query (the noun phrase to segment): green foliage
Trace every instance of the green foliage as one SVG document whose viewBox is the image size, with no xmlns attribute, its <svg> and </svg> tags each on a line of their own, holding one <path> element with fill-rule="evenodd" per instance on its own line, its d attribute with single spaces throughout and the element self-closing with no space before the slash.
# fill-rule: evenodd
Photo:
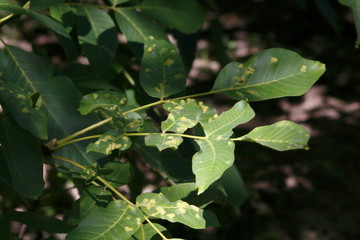
<svg viewBox="0 0 360 240">
<path fill-rule="evenodd" d="M 359 46 L 360 44 L 360 4 L 359 0 L 338 0 L 340 3 L 351 8 L 353 12 L 354 16 L 354 20 L 357 33 L 356 46 Z"/>
<path fill-rule="evenodd" d="M 32 210 L 36 205 L 26 199 L 45 199 L 42 163 L 50 164 L 64 178 L 72 182 L 80 192 L 80 198 L 74 202 L 72 210 L 62 221 L 35 211 L 20 212 L 8 211 L 0 222 L 17 221 L 37 230 L 53 233 L 67 233 L 67 240 L 92 239 L 172 239 L 168 230 L 169 222 L 182 224 L 194 229 L 201 229 L 211 226 L 220 226 L 221 222 L 210 209 L 214 205 L 238 207 L 246 200 L 248 194 L 240 173 L 234 163 L 236 159 L 234 153 L 237 141 L 250 141 L 281 151 L 293 149 L 307 149 L 309 133 L 301 126 L 289 121 L 281 121 L 268 126 L 257 127 L 245 135 L 236 137 L 233 130 L 256 116 L 249 102 L 304 94 L 325 71 L 325 65 L 319 62 L 305 59 L 296 53 L 285 49 L 268 49 L 257 54 L 244 63 L 231 62 L 222 69 L 210 91 L 185 96 L 187 72 L 182 59 L 186 57 L 167 37 L 168 29 L 174 29 L 182 34 L 196 33 L 207 19 L 206 11 L 198 1 L 154 0 L 135 1 L 119 0 L 104 1 L 104 5 L 89 5 L 82 2 L 62 0 L 36 0 L 30 2 L 30 8 L 14 3 L 0 3 L 0 10 L 30 18 L 54 33 L 62 47 L 65 58 L 62 72 L 50 61 L 34 52 L 27 52 L 2 40 L 4 47 L 0 53 L 0 101 L 3 111 L 0 115 L 0 170 L 2 181 L 9 185 Z M 158 189 L 151 193 L 141 193 L 144 185 L 140 170 L 139 155 L 163 178 L 171 185 Z M 219 113 L 206 99 L 198 102 L 197 97 L 222 93 L 238 101 L 230 109 Z M 126 184 L 131 192 L 131 198 L 127 198 L 117 188 Z M 89 60 L 88 65 L 73 62 L 80 56 Z M 0 20 L 2 24 L 15 19 L 11 15 Z M 118 42 L 118 34 L 123 34 L 128 42 Z"/>
</svg>

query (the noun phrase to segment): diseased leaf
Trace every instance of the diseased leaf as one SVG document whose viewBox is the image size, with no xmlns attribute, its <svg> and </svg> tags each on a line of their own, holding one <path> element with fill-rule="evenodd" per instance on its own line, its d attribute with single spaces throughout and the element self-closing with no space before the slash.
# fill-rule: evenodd
<svg viewBox="0 0 360 240">
<path fill-rule="evenodd" d="M 128 240 L 161 240 L 163 239 L 155 230 L 150 224 L 143 224 L 138 231 Z M 161 233 L 168 237 L 169 237 L 169 233 L 167 232 L 166 228 L 157 223 L 153 223 L 153 224 Z"/>
<path fill-rule="evenodd" d="M 125 95 L 123 93 L 115 91 L 107 90 L 103 90 L 88 94 L 82 97 L 80 104 L 79 110 L 82 115 L 85 115 L 98 108 L 102 108 L 109 111 L 114 111 L 119 107 L 125 105 L 127 100 Z"/>
<path fill-rule="evenodd" d="M 77 15 L 76 19 L 77 29 L 80 45 L 83 51 L 85 56 L 89 59 L 90 65 L 96 72 L 104 72 L 108 68 L 112 61 L 115 56 L 118 44 L 117 35 L 117 31 L 114 23 L 110 16 L 104 11 L 100 9 L 93 7 L 82 6 L 82 7 L 77 8 Z"/>
<path fill-rule="evenodd" d="M 230 137 L 233 133 L 232 129 L 237 126 L 241 124 L 245 123 L 252 119 L 256 115 L 252 109 L 245 99 L 237 103 L 229 110 L 223 113 L 208 124 L 204 124 L 203 127 L 206 136 L 219 136 L 221 135 L 225 137 Z"/>
<path fill-rule="evenodd" d="M 35 136 L 41 139 L 47 139 L 47 117 L 44 111 L 33 108 L 32 100 L 28 93 L 21 88 L 16 85 L 9 82 L 4 82 L 0 81 L 0 100 L 6 104 L 7 108 L 15 119 L 18 124 L 23 128 L 27 130 Z"/>
<path fill-rule="evenodd" d="M 197 1 L 189 0 L 184 0 L 180 1 L 176 0 L 144 0 L 138 6 L 140 10 L 153 19 L 170 28 L 175 28 L 181 32 L 188 34 L 195 32 L 200 28 L 206 19 L 206 16 L 201 6 Z"/>
<path fill-rule="evenodd" d="M 141 127 L 143 124 L 143 120 L 141 116 L 138 113 L 134 112 L 129 112 L 124 114 L 124 117 L 126 121 L 126 127 L 125 125 L 126 132 L 134 132 L 139 131 Z"/>
<path fill-rule="evenodd" d="M 123 134 L 117 130 L 110 130 L 99 137 L 99 141 L 98 139 L 95 143 L 90 143 L 87 148 L 86 151 L 88 152 L 92 151 L 107 155 L 111 154 L 112 151 L 116 149 L 123 151 L 127 149 L 131 146 L 131 141 L 129 137 L 121 135 Z"/>
<path fill-rule="evenodd" d="M 101 239 L 105 240 L 110 239 L 127 239 L 135 233 L 141 227 L 144 220 L 143 214 L 138 208 L 123 201 L 119 200 L 115 200 L 109 204 L 106 208 L 98 208 L 92 212 L 93 213 L 79 223 L 79 225 L 67 235 L 66 240 L 76 240 Z"/>
<path fill-rule="evenodd" d="M 166 97 L 179 92 L 185 88 L 185 68 L 182 62 L 181 57 L 173 45 L 167 41 L 163 40 L 158 40 L 152 36 L 145 39 L 144 50 L 144 54 L 141 61 L 140 80 L 141 86 L 143 87 L 147 94 L 153 97 L 163 99 Z"/>
<path fill-rule="evenodd" d="M 183 140 L 181 136 L 171 135 L 160 133 L 154 133 L 147 135 L 145 138 L 145 145 L 148 146 L 154 146 L 156 147 L 161 151 L 165 149 L 170 148 L 177 149 L 179 145 L 183 142 Z"/>
<path fill-rule="evenodd" d="M 325 71 L 325 65 L 317 61 L 306 60 L 294 52 L 283 49 L 274 48 L 263 51 L 250 58 L 246 63 L 242 64 L 235 62 L 230 63 L 221 70 L 215 82 L 212 92 L 225 94 L 234 99 L 246 99 L 249 101 L 257 101 L 288 96 L 297 96 L 301 95 L 307 91 Z"/>
<path fill-rule="evenodd" d="M 137 197 L 136 201 L 137 205 L 141 208 L 143 212 L 152 217 L 167 220 L 171 222 L 179 222 L 192 228 L 197 229 L 201 229 L 205 228 L 206 224 L 205 220 L 203 217 L 203 210 L 193 205 L 189 205 L 189 204 L 183 201 L 179 200 L 175 202 L 170 202 L 165 196 L 161 194 L 151 193 L 143 193 Z"/>
<path fill-rule="evenodd" d="M 210 185 L 221 177 L 225 170 L 229 168 L 233 164 L 234 160 L 234 142 L 231 140 L 218 135 L 216 136 L 211 136 L 207 138 L 203 139 L 197 139 L 196 141 L 200 147 L 201 150 L 193 156 L 193 163 L 192 168 L 194 173 L 196 177 L 196 184 L 198 188 L 198 194 L 200 194 L 206 190 Z"/>
<path fill-rule="evenodd" d="M 139 13 L 133 10 L 128 9 L 116 8 L 115 11 L 115 19 L 117 24 L 126 37 L 128 41 L 132 42 L 136 42 L 143 43 L 147 37 L 152 36 L 157 39 L 167 40 L 167 37 L 164 31 L 160 27 L 160 26 L 155 23 L 151 20 Z"/>
<path fill-rule="evenodd" d="M 197 124 L 202 113 L 202 109 L 198 105 L 194 99 L 188 99 L 186 100 L 172 101 L 164 104 L 164 108 L 171 111 L 168 116 L 166 120 L 161 123 L 161 128 L 164 133 L 169 131 L 179 133 L 184 133 L 188 128 L 192 128 Z"/>
<path fill-rule="evenodd" d="M 199 123 L 203 126 L 209 123 L 215 119 L 218 115 L 216 109 L 203 103 L 204 102 L 199 102 L 198 104 L 200 108 L 201 106 L 202 112 L 199 119 Z"/>
<path fill-rule="evenodd" d="M 253 130 L 249 133 L 239 138 L 239 140 L 249 141 L 258 143 L 262 145 L 279 151 L 283 151 L 295 149 L 308 149 L 307 143 L 310 137 L 310 135 L 307 130 L 303 127 L 295 123 L 290 121 L 285 120 L 266 126 L 258 127 Z"/>
</svg>

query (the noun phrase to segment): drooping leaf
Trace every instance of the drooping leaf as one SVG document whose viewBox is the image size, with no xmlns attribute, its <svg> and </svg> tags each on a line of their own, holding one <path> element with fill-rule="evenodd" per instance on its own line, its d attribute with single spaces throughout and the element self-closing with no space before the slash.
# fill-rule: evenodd
<svg viewBox="0 0 360 240">
<path fill-rule="evenodd" d="M 156 38 L 156 39 L 160 39 L 167 40 L 167 37 L 164 31 L 160 27 L 160 26 L 155 23 L 151 20 L 139 13 L 133 10 L 128 9 L 116 8 L 115 13 L 115 19 L 120 29 L 126 37 L 128 41 L 135 42 L 143 43 L 147 37 L 152 36 Z"/>
<path fill-rule="evenodd" d="M 147 135 L 145 138 L 145 145 L 148 146 L 154 146 L 156 147 L 161 151 L 165 149 L 170 148 L 177 149 L 179 145 L 183 142 L 183 140 L 181 136 L 171 135 L 160 133 L 154 133 Z"/>
<path fill-rule="evenodd" d="M 114 23 L 110 16 L 104 11 L 94 7 L 89 7 L 83 6 L 78 8 L 77 9 L 77 18 L 76 16 L 77 31 L 79 38 L 80 45 L 83 51 L 85 56 L 89 59 L 90 65 L 96 72 L 103 72 L 108 68 L 112 61 L 115 55 L 117 48 L 118 44 L 117 35 L 117 31 Z"/>
<path fill-rule="evenodd" d="M 32 0 L 30 3 L 30 9 L 33 10 L 42 10 L 46 9 L 50 7 L 58 4 L 64 2 L 64 0 Z"/>
<path fill-rule="evenodd" d="M 219 181 L 223 187 L 226 193 L 227 197 L 227 201 L 234 206 L 237 207 L 241 206 L 244 203 L 248 196 L 248 192 L 246 188 L 245 187 L 244 182 L 238 170 L 235 165 L 233 165 L 225 171 Z"/>
<path fill-rule="evenodd" d="M 193 171 L 196 177 L 196 184 L 198 188 L 198 194 L 200 194 L 206 190 L 210 185 L 221 177 L 225 170 L 229 168 L 233 164 L 234 160 L 234 143 L 232 140 L 224 138 L 223 136 L 211 136 L 204 139 L 197 139 L 196 141 L 200 147 L 201 150 L 193 156 L 193 166 L 192 164 Z"/>
<path fill-rule="evenodd" d="M 27 212 L 11 211 L 6 214 L 7 218 L 12 221 L 16 221 L 24 224 L 31 228 L 38 230 L 39 230 L 52 233 L 68 233 L 72 228 L 73 230 L 74 226 L 68 225 L 65 222 L 55 218 L 56 217 L 49 217 L 39 213 L 35 212 Z"/>
<path fill-rule="evenodd" d="M 141 85 L 147 93 L 149 95 L 153 97 L 162 99 L 166 97 L 179 92 L 185 88 L 185 68 L 179 54 L 173 45 L 167 41 L 163 40 L 159 40 L 152 36 L 145 39 L 144 52 L 141 63 L 140 80 Z"/>
<path fill-rule="evenodd" d="M 118 5 L 119 4 L 125 3 L 131 1 L 129 0 L 109 0 L 113 5 L 114 6 Z"/>
<path fill-rule="evenodd" d="M 33 106 L 31 97 L 21 88 L 16 85 L 9 82 L 0 82 L 0 100 L 6 104 L 7 108 L 20 126 L 30 132 L 35 136 L 41 139 L 47 139 L 47 118 L 46 114 L 42 110 L 34 109 Z"/>
<path fill-rule="evenodd" d="M 93 211 L 91 215 L 90 215 L 80 222 L 78 226 L 67 235 L 66 240 L 73 240 L 104 239 L 127 239 L 135 233 L 142 225 L 143 220 L 144 222 L 144 217 L 140 209 L 123 201 L 119 200 L 115 200 L 109 204 L 106 208 L 98 208 Z"/>
<path fill-rule="evenodd" d="M 26 12 L 26 10 L 25 9 L 21 7 L 17 4 L 16 3 L 7 1 L 8 2 L 0 2 L 0 10 L 7 11 L 14 14 L 25 14 Z"/>
<path fill-rule="evenodd" d="M 126 104 L 126 97 L 123 93 L 115 91 L 107 90 L 103 90 L 88 94 L 82 97 L 80 104 L 79 110 L 82 115 L 85 115 L 98 108 L 102 108 L 109 111 L 115 111 L 117 108 L 122 106 Z"/>
<path fill-rule="evenodd" d="M 28 132 L 18 127 L 13 121 L 2 116 L 0 119 L 0 144 L 2 148 L 2 152 L 3 160 L 9 170 L 8 172 L 11 176 L 7 176 L 7 181 L 14 189 L 18 193 L 23 197 L 35 199 L 37 197 L 42 193 L 44 185 L 43 174 L 43 168 L 41 146 L 40 142 Z"/>
<path fill-rule="evenodd" d="M 74 28 L 75 24 L 75 16 L 76 8 L 65 3 L 66 4 L 59 4 L 55 5 L 50 8 L 50 14 L 52 18 L 53 18 L 62 24 L 67 32 L 70 33 L 73 28 Z"/>
<path fill-rule="evenodd" d="M 105 180 L 107 180 L 112 186 L 117 188 L 126 184 L 129 183 L 133 176 L 133 170 L 131 164 L 128 162 L 111 161 L 113 162 L 107 162 L 103 168 L 103 169 L 110 170 L 112 171 L 110 173 L 103 176 Z"/>
<path fill-rule="evenodd" d="M 87 148 L 86 151 L 88 152 L 92 151 L 107 155 L 111 154 L 112 151 L 116 149 L 123 151 L 127 149 L 131 146 L 131 141 L 129 137 L 125 136 L 123 136 L 123 134 L 117 130 L 111 130 L 101 135 L 98 140 L 94 143 L 90 143 Z"/>
<path fill-rule="evenodd" d="M 187 129 L 195 126 L 198 122 L 201 114 L 202 114 L 202 110 L 195 101 L 194 99 L 188 99 L 186 100 L 172 101 L 164 104 L 164 108 L 171 111 L 168 116 L 166 120 L 161 123 L 161 128 L 163 132 L 169 131 L 179 133 L 184 133 Z"/>
<path fill-rule="evenodd" d="M 354 20 L 357 33 L 357 37 L 356 44 L 358 47 L 360 44 L 360 2 L 357 0 L 339 0 L 340 3 L 351 8 L 353 12 L 354 16 Z"/>
<path fill-rule="evenodd" d="M 295 123 L 290 121 L 285 120 L 266 126 L 258 127 L 253 130 L 249 133 L 239 138 L 239 140 L 243 140 L 247 141 L 256 142 L 262 145 L 279 151 L 283 151 L 295 149 L 308 149 L 307 143 L 310 137 L 310 135 L 307 130 L 303 127 Z"/>
<path fill-rule="evenodd" d="M 164 239 L 160 236 L 158 234 L 153 227 L 149 224 L 143 224 L 138 230 L 129 240 L 161 240 Z M 159 224 L 155 223 L 152 224 L 163 234 L 167 237 L 169 237 L 169 234 L 165 227 L 164 227 Z"/>
<path fill-rule="evenodd" d="M 297 96 L 301 95 L 307 91 L 325 71 L 325 65 L 317 61 L 306 60 L 294 52 L 283 49 L 276 48 L 263 51 L 250 58 L 246 63 L 242 64 L 235 62 L 230 63 L 220 71 L 211 92 L 225 94 L 234 99 L 246 99 L 249 101 L 257 101 L 288 96 Z"/>
<path fill-rule="evenodd" d="M 197 1 L 189 0 L 184 0 L 180 1 L 174 0 L 144 0 L 138 7 L 143 12 L 147 15 L 170 28 L 175 28 L 181 32 L 188 34 L 195 32 L 200 28 L 206 19 L 206 16 L 201 6 Z"/>
<path fill-rule="evenodd" d="M 59 71 L 48 61 L 34 54 L 26 52 L 15 47 L 6 45 L 5 49 L 0 52 L 0 72 L 3 73 L 2 78 L 6 82 L 10 82 L 22 88 L 27 92 L 31 93 L 40 93 L 42 101 L 39 108 L 47 114 L 48 120 L 48 135 L 50 139 L 56 138 L 59 139 L 68 136 L 77 131 L 98 121 L 98 118 L 93 115 L 85 116 L 81 116 L 76 109 L 81 99 L 81 95 L 70 80 Z M 89 165 L 96 161 L 97 156 L 86 154 L 85 149 L 88 143 L 78 142 L 65 147 L 57 151 L 57 155 L 72 159 L 83 165 Z M 71 164 L 57 162 L 60 164 L 73 168 Z"/>
<path fill-rule="evenodd" d="M 202 125 L 206 136 L 218 136 L 222 135 L 228 137 L 230 137 L 233 133 L 232 129 L 237 126 L 241 124 L 245 123 L 252 119 L 256 115 L 248 103 L 244 100 L 237 102 L 229 111 L 224 112 L 218 117 L 209 123 Z"/>
<path fill-rule="evenodd" d="M 206 224 L 205 220 L 203 217 L 203 210 L 193 205 L 189 205 L 189 204 L 183 201 L 179 200 L 175 202 L 170 202 L 165 196 L 161 194 L 151 193 L 144 193 L 139 195 L 136 200 L 137 204 L 142 210 L 145 213 L 149 216 L 153 217 L 167 220 L 171 222 L 179 222 L 192 228 L 197 229 L 201 229 L 205 228 Z"/>
</svg>

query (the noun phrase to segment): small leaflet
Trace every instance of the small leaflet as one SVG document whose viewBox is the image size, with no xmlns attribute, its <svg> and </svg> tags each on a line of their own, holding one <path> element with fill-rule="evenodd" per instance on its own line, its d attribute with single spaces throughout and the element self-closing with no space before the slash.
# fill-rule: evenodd
<svg viewBox="0 0 360 240">
<path fill-rule="evenodd" d="M 161 151 L 168 148 L 177 149 L 179 145 L 183 142 L 183 138 L 179 136 L 170 135 L 161 133 L 154 133 L 145 137 L 145 145 L 148 146 L 152 146 L 156 147 Z"/>
<path fill-rule="evenodd" d="M 130 147 L 132 143 L 129 137 L 123 135 L 117 130 L 111 130 L 100 136 L 98 140 L 94 143 L 90 143 L 87 148 L 86 151 L 88 152 L 92 152 L 90 151 L 101 153 L 105 155 L 107 155 L 111 154 L 113 150 L 118 149 L 122 151 L 126 150 Z"/>
</svg>

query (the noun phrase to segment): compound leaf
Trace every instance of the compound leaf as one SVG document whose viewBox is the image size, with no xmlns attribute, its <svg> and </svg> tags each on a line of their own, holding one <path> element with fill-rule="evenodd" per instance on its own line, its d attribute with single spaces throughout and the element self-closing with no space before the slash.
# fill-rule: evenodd
<svg viewBox="0 0 360 240">
<path fill-rule="evenodd" d="M 301 95 L 307 91 L 325 71 L 325 65 L 317 61 L 306 60 L 296 53 L 285 49 L 274 48 L 263 51 L 250 58 L 246 63 L 242 64 L 235 62 L 230 63 L 222 69 L 218 76 L 212 89 L 213 93 L 223 93 L 234 99 L 246 99 L 249 101 L 257 101 L 288 96 L 297 96 Z"/>
<path fill-rule="evenodd" d="M 154 133 L 147 135 L 145 138 L 145 145 L 148 146 L 154 146 L 156 147 L 161 151 L 165 149 L 170 148 L 177 149 L 179 145 L 183 142 L 183 138 L 181 136 L 171 135 L 160 133 Z"/>
<path fill-rule="evenodd" d="M 206 16 L 201 6 L 197 1 L 189 0 L 184 0 L 180 1 L 174 0 L 144 0 L 138 6 L 140 10 L 153 19 L 166 26 L 170 28 L 175 28 L 181 32 L 188 34 L 192 33 L 198 30 L 202 25 L 206 19 Z"/>
<path fill-rule="evenodd" d="M 303 127 L 291 121 L 284 120 L 267 126 L 258 127 L 253 130 L 249 133 L 239 138 L 241 140 L 249 141 L 258 143 L 262 145 L 279 151 L 283 151 L 295 149 L 308 149 L 307 143 L 310 137 L 310 135 L 307 130 Z"/>
<path fill-rule="evenodd" d="M 71 240 L 104 239 L 127 239 L 135 233 L 142 225 L 143 220 L 144 222 L 144 217 L 140 209 L 123 201 L 119 200 L 114 201 L 109 203 L 108 207 L 102 208 L 98 208 L 93 211 L 91 215 L 90 215 L 80 222 L 78 226 L 74 229 L 67 235 L 66 240 Z"/>
<path fill-rule="evenodd" d="M 90 143 L 85 151 L 89 152 L 91 151 L 100 153 L 106 155 L 110 155 L 113 150 L 118 149 L 122 151 L 126 150 L 127 149 L 131 146 L 131 141 L 129 137 L 125 136 L 124 136 L 117 130 L 110 130 L 99 137 L 99 139 L 94 143 Z"/>
<path fill-rule="evenodd" d="M 197 229 L 202 229 L 206 227 L 206 222 L 203 216 L 203 210 L 193 205 L 189 205 L 189 204 L 183 201 L 179 200 L 175 202 L 170 202 L 165 196 L 161 194 L 151 193 L 144 193 L 139 195 L 136 200 L 137 204 L 142 210 L 145 213 L 149 216 L 162 219 L 167 220 L 171 222 L 179 222 L 192 228 Z"/>
<path fill-rule="evenodd" d="M 167 41 L 163 40 L 158 40 L 151 36 L 145 39 L 144 50 L 144 54 L 142 58 L 140 77 L 140 81 L 141 85 L 147 93 L 149 95 L 153 97 L 162 99 L 166 97 L 179 92 L 185 88 L 185 68 L 181 59 L 181 57 L 173 45 Z"/>
</svg>

